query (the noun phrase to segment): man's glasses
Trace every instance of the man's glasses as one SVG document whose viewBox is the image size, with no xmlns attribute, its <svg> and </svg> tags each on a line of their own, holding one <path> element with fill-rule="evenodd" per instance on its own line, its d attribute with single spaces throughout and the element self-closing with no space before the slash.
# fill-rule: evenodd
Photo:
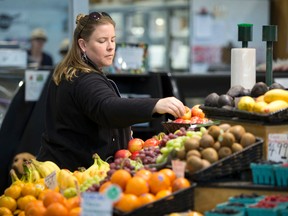
<svg viewBox="0 0 288 216">
<path fill-rule="evenodd" d="M 110 18 L 111 19 L 112 19 L 108 13 L 104 12 L 92 12 L 88 15 L 88 19 L 87 20 L 80 31 L 78 35 L 79 35 L 79 38 L 83 30 L 86 26 L 87 24 L 90 20 L 94 20 L 96 21 L 100 19 L 101 19 L 102 16 L 105 16 Z"/>
</svg>

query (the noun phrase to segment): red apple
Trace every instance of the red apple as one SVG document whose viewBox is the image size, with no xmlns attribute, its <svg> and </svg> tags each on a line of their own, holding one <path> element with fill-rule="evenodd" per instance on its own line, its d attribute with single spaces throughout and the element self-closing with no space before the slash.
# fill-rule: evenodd
<svg viewBox="0 0 288 216">
<path fill-rule="evenodd" d="M 129 158 L 131 156 L 131 152 L 129 150 L 123 149 L 121 149 L 117 151 L 114 156 L 114 159 L 119 158 Z"/>
<path fill-rule="evenodd" d="M 190 108 L 186 106 L 185 107 L 185 114 L 182 116 L 181 117 L 182 119 L 187 120 L 191 119 L 192 113 Z"/>
<path fill-rule="evenodd" d="M 136 160 L 136 159 L 139 155 L 140 151 L 136 151 L 132 153 L 130 157 L 130 159 L 135 160 Z"/>
<path fill-rule="evenodd" d="M 129 140 L 128 145 L 128 150 L 132 153 L 136 151 L 140 151 L 143 147 L 144 141 L 142 139 L 138 138 L 131 138 L 133 139 Z"/>
<path fill-rule="evenodd" d="M 160 140 L 157 139 L 153 137 L 151 138 L 150 138 L 146 140 L 145 141 L 143 145 L 143 148 L 146 147 L 154 146 L 158 146 L 160 144 Z"/>
</svg>

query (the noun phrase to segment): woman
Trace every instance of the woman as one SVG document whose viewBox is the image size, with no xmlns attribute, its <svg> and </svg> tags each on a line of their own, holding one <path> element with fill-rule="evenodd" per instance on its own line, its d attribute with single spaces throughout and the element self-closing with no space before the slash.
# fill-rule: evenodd
<svg viewBox="0 0 288 216">
<path fill-rule="evenodd" d="M 161 99 L 157 98 L 136 99 L 121 98 L 116 84 L 105 76 L 102 71 L 103 66 L 109 66 L 112 64 L 115 52 L 115 23 L 107 13 L 93 12 L 86 16 L 79 14 L 76 21 L 77 26 L 74 31 L 74 36 L 71 48 L 65 57 L 55 69 L 52 80 L 50 84 L 47 97 L 46 124 L 46 130 L 43 136 L 42 145 L 37 159 L 42 161 L 47 160 L 51 160 L 57 163 L 60 167 L 74 170 L 80 167 L 88 167 L 93 163 L 92 156 L 96 151 L 103 160 L 115 153 L 119 149 L 127 148 L 128 141 L 131 139 L 131 134 L 130 125 L 138 123 L 150 121 L 154 118 L 163 114 L 168 113 L 176 117 L 182 116 L 185 111 L 183 103 L 174 97 L 170 97 Z"/>
</svg>

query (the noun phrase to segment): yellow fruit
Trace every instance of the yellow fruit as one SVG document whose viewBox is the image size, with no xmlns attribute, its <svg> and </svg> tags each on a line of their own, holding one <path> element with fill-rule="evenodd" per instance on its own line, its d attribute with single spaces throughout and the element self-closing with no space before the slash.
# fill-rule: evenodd
<svg viewBox="0 0 288 216">
<path fill-rule="evenodd" d="M 1 216 L 4 215 L 11 215 L 12 216 L 13 215 L 12 212 L 9 208 L 5 207 L 0 207 L 0 214 Z"/>
<path fill-rule="evenodd" d="M 254 98 L 253 98 L 249 96 L 244 96 L 242 97 L 241 97 L 238 103 L 237 107 L 239 110 L 248 111 L 250 112 L 254 110 L 253 109 L 255 102 Z"/>
<path fill-rule="evenodd" d="M 288 107 L 288 103 L 286 101 L 280 100 L 275 100 L 268 104 L 264 110 L 265 113 L 271 113 L 279 111 Z"/>
<path fill-rule="evenodd" d="M 288 102 L 288 91 L 283 89 L 274 89 L 267 91 L 264 95 L 264 101 L 268 103 L 269 103 L 276 100 L 283 100 L 287 102 Z"/>
<path fill-rule="evenodd" d="M 16 184 L 12 184 L 12 185 L 5 189 L 4 194 L 7 196 L 9 196 L 15 199 L 15 200 L 19 198 L 21 195 L 21 186 Z"/>
<path fill-rule="evenodd" d="M 11 197 L 3 195 L 3 196 L 0 197 L 0 207 L 5 207 L 9 209 L 10 209 L 10 211 L 14 212 L 16 209 L 17 205 L 16 200 Z"/>
<path fill-rule="evenodd" d="M 268 104 L 267 103 L 263 101 L 258 101 L 260 102 L 256 102 L 253 107 L 253 112 L 260 113 L 265 113 L 265 109 Z"/>
<path fill-rule="evenodd" d="M 264 101 L 264 95 L 260 95 L 262 96 L 259 96 L 256 98 L 255 99 L 256 102 Z"/>
</svg>

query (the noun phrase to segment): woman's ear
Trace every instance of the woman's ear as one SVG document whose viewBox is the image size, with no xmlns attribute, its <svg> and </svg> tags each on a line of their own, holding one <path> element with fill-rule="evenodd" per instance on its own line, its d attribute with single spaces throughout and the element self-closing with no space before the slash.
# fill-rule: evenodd
<svg viewBox="0 0 288 216">
<path fill-rule="evenodd" d="M 78 41 L 79 46 L 81 50 L 83 53 L 86 52 L 86 43 L 84 39 L 83 38 L 79 38 Z"/>
</svg>

